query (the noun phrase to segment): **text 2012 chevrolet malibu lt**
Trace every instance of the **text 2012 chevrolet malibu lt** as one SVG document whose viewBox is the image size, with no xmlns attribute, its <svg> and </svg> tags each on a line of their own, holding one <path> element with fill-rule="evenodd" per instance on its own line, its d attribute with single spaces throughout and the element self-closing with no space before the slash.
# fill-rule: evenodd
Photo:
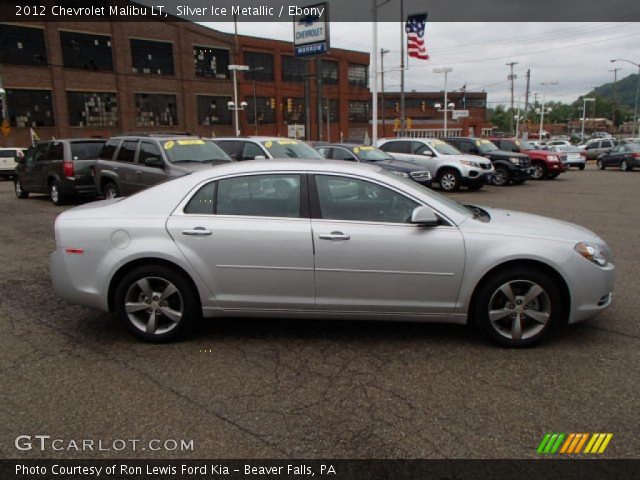
<svg viewBox="0 0 640 480">
<path fill-rule="evenodd" d="M 591 231 L 566 222 L 505 210 L 461 205 L 413 182 L 374 166 L 322 160 L 273 160 L 235 163 L 204 170 L 158 185 L 127 198 L 107 200 L 73 208 L 59 215 L 55 224 L 56 251 L 50 257 L 53 283 L 59 295 L 70 302 L 116 313 L 140 339 L 156 341 L 174 339 L 203 317 L 234 316 L 410 320 L 477 324 L 492 340 L 507 346 L 529 346 L 545 338 L 556 324 L 580 322 L 609 307 L 615 278 L 610 251 L 605 242 Z"/>
</svg>

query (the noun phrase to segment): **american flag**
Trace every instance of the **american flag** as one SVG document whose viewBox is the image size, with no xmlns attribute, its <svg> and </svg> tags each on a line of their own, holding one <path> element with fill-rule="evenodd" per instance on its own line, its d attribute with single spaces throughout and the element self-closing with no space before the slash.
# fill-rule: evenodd
<svg viewBox="0 0 640 480">
<path fill-rule="evenodd" d="M 424 39 L 427 18 L 427 14 L 422 14 L 418 15 L 409 15 L 405 27 L 405 31 L 407 35 L 407 51 L 409 56 L 412 57 L 425 60 L 429 59 L 426 49 Z"/>
</svg>

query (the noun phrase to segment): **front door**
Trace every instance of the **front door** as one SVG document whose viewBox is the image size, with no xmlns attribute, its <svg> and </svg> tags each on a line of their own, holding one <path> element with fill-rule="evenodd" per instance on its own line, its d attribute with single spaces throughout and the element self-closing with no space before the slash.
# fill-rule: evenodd
<svg viewBox="0 0 640 480">
<path fill-rule="evenodd" d="M 248 175 L 226 178 L 206 184 L 188 201 L 183 211 L 174 213 L 168 220 L 167 228 L 183 254 L 209 288 L 218 304 L 225 309 L 267 309 L 276 311 L 285 309 L 312 310 L 315 302 L 313 249 L 307 199 L 306 176 L 298 174 L 279 173 Z"/>
<path fill-rule="evenodd" d="M 162 182 L 169 178 L 164 168 L 157 166 L 149 166 L 145 163 L 147 159 L 156 158 L 164 163 L 162 155 L 158 148 L 154 143 L 147 141 L 141 141 L 140 143 L 138 156 L 136 161 L 135 180 L 135 189 L 139 190 Z"/>
<path fill-rule="evenodd" d="M 36 145 L 33 156 L 26 162 L 24 174 L 22 178 L 23 189 L 35 193 L 48 193 L 45 176 L 48 166 L 48 153 L 50 142 L 42 142 Z"/>
<path fill-rule="evenodd" d="M 444 224 L 436 227 L 422 227 L 408 223 L 412 212 L 419 203 L 390 188 L 354 177 L 331 175 L 315 175 L 315 188 L 312 187 L 312 226 L 315 251 L 316 273 L 316 309 L 347 312 L 414 313 L 447 314 L 453 313 L 462 277 L 465 258 L 463 239 L 457 227 Z"/>
</svg>

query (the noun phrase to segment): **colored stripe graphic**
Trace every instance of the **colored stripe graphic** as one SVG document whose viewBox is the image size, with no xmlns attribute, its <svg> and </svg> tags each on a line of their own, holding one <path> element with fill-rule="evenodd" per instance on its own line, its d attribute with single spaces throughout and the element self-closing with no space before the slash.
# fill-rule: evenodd
<svg viewBox="0 0 640 480">
<path fill-rule="evenodd" d="M 600 454 L 604 452 L 612 438 L 612 433 L 571 433 L 567 434 L 551 432 L 545 434 L 537 449 L 537 453 L 542 454 L 577 454 L 581 453 L 594 454 Z"/>
</svg>

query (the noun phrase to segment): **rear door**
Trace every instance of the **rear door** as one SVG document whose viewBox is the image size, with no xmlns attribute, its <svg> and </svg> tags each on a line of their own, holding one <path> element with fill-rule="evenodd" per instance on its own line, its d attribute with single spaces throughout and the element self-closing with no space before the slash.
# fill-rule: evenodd
<svg viewBox="0 0 640 480">
<path fill-rule="evenodd" d="M 94 140 L 84 140 L 82 141 L 71 141 L 69 145 L 70 152 L 66 152 L 65 155 L 71 155 L 67 160 L 73 161 L 75 182 L 79 186 L 91 186 L 94 184 L 93 169 L 97 161 L 100 152 L 106 141 Z"/>
<path fill-rule="evenodd" d="M 117 173 L 120 183 L 121 195 L 126 196 L 133 194 L 142 188 L 138 185 L 136 177 L 137 166 L 135 162 L 136 153 L 138 144 L 138 140 L 131 139 L 122 141 L 115 158 L 116 163 L 112 170 Z"/>
<path fill-rule="evenodd" d="M 47 166 L 47 156 L 49 148 L 49 142 L 40 142 L 35 147 L 33 155 L 25 165 L 24 173 L 21 176 L 21 180 L 23 187 L 23 189 L 34 193 L 48 193 L 45 178 L 45 174 Z"/>
</svg>

